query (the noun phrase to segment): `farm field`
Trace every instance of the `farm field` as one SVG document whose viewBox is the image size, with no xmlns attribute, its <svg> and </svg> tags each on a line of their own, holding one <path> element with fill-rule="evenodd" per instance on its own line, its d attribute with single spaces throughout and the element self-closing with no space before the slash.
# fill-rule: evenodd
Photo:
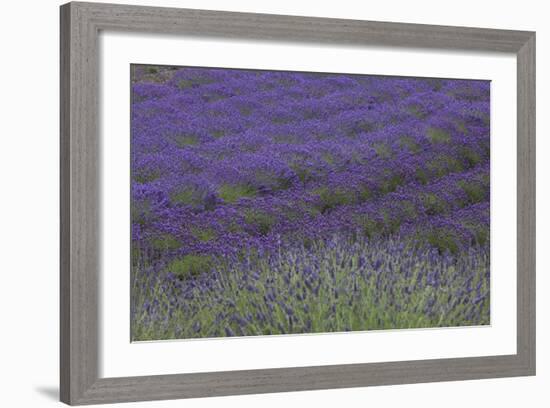
<svg viewBox="0 0 550 408">
<path fill-rule="evenodd" d="M 131 335 L 132 341 L 483 325 L 490 324 L 490 122 L 490 82 L 484 81 L 138 65 L 132 65 L 131 106 L 131 219 L 132 258 L 131 285 Z"/>
</svg>

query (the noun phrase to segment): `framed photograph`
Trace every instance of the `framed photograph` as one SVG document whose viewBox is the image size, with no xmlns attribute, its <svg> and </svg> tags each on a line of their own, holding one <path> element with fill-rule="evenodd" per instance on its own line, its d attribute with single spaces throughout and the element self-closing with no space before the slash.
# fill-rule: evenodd
<svg viewBox="0 0 550 408">
<path fill-rule="evenodd" d="M 535 375 L 535 32 L 86 3 L 69 3 L 61 7 L 61 401 L 72 405 Z"/>
</svg>

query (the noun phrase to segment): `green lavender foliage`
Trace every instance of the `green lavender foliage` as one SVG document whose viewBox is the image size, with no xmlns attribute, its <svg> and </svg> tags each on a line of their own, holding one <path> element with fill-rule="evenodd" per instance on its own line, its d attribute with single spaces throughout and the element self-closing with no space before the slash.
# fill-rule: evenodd
<svg viewBox="0 0 550 408">
<path fill-rule="evenodd" d="M 489 324 L 489 250 L 487 245 L 473 247 L 455 257 L 448 251 L 442 254 L 432 248 L 416 248 L 405 241 L 391 239 L 381 242 L 357 241 L 336 237 L 327 241 L 316 241 L 306 246 L 283 249 L 270 257 L 257 257 L 251 252 L 239 263 L 218 261 L 218 269 L 210 272 L 211 260 L 199 258 L 169 264 L 164 273 L 148 271 L 146 263 L 133 271 L 132 331 L 134 341 L 184 338 L 286 334 L 480 325 Z"/>
</svg>

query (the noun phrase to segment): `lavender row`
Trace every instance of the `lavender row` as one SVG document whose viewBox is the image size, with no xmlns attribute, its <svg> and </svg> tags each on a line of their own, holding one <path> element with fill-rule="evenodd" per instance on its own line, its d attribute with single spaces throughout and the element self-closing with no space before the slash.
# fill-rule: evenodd
<svg viewBox="0 0 550 408">
<path fill-rule="evenodd" d="M 218 263 L 215 268 L 192 279 L 181 280 L 171 272 L 159 273 L 154 269 L 145 267 L 137 268 L 133 276 L 132 321 L 132 337 L 134 341 L 146 340 L 203 337 L 237 336 L 412 328 L 461 326 L 489 324 L 489 255 L 487 246 L 471 248 L 456 258 L 449 253 L 441 254 L 436 250 L 427 248 L 416 248 L 401 240 L 350 240 L 335 237 L 325 240 L 317 240 L 309 246 L 299 245 L 280 250 L 268 257 L 257 258 L 250 252 L 241 261 L 228 264 Z"/>
<path fill-rule="evenodd" d="M 460 220 L 447 230 L 460 232 L 460 237 L 465 237 L 461 226 L 466 220 L 455 214 L 457 210 L 473 206 L 483 212 L 488 212 L 489 190 L 489 166 L 480 165 L 465 173 L 453 173 L 430 184 L 424 185 L 418 182 L 413 182 L 376 199 L 371 198 L 364 200 L 359 191 L 348 190 L 331 191 L 323 189 L 309 192 L 298 191 L 240 201 L 231 206 L 222 205 L 210 211 L 198 212 L 189 211 L 185 208 L 160 207 L 155 210 L 143 209 L 134 213 L 134 241 L 141 243 L 141 250 L 157 251 L 159 256 L 181 256 L 194 253 L 226 256 L 252 246 L 274 248 L 280 240 L 287 242 L 306 241 L 339 232 L 347 235 L 361 233 L 368 237 L 385 236 L 398 233 L 410 235 L 411 225 L 429 226 L 432 219 L 439 220 L 446 217 Z M 474 228 L 488 231 L 488 218 Z M 456 244 L 471 243 L 472 239 L 460 238 Z"/>
</svg>

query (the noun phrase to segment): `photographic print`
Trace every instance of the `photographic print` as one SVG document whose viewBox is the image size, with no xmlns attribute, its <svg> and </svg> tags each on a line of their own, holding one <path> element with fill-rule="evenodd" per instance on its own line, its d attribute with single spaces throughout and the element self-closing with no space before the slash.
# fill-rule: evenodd
<svg viewBox="0 0 550 408">
<path fill-rule="evenodd" d="M 333 73 L 319 73 L 133 64 L 131 69 L 131 341 L 320 333 L 378 330 L 490 325 L 490 82 L 470 79 L 419 78 Z"/>
</svg>

